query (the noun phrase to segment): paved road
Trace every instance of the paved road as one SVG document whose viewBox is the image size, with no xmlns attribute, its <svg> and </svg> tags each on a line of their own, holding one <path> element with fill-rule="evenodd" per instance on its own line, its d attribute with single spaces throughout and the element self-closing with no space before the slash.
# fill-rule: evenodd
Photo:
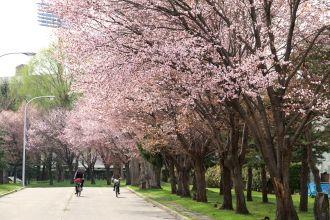
<svg viewBox="0 0 330 220">
<path fill-rule="evenodd" d="M 146 202 L 125 188 L 121 189 L 120 198 L 116 198 L 111 188 L 85 188 L 82 193 L 82 197 L 76 197 L 73 192 L 73 188 L 27 188 L 23 190 L 0 198 L 0 220 L 104 220 L 150 220 L 173 219 L 176 218 L 161 209 Z"/>
</svg>

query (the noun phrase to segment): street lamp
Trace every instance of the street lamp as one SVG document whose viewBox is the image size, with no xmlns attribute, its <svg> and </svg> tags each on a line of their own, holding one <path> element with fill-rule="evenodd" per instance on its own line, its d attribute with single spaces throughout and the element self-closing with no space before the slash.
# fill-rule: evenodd
<svg viewBox="0 0 330 220">
<path fill-rule="evenodd" d="M 7 53 L 0 55 L 0 58 L 8 55 L 21 54 L 28 56 L 34 56 L 37 54 L 33 52 L 10 52 L 12 53 Z"/>
<path fill-rule="evenodd" d="M 52 99 L 56 97 L 54 96 L 39 96 L 31 99 L 25 104 L 24 115 L 24 119 L 23 142 L 23 154 L 22 171 L 22 185 L 24 188 L 25 184 L 25 166 L 26 148 L 26 137 L 27 127 L 26 123 L 27 117 L 27 112 L 28 104 L 34 100 L 43 98 L 47 98 Z"/>
</svg>

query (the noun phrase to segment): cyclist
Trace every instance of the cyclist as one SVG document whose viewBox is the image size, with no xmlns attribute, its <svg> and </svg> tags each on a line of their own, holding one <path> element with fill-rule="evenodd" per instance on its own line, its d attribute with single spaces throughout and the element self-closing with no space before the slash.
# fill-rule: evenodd
<svg viewBox="0 0 330 220">
<path fill-rule="evenodd" d="M 83 188 L 84 180 L 84 171 L 83 169 L 79 169 L 79 167 L 74 176 L 74 182 L 76 183 L 75 187 L 76 191 L 76 195 L 78 190 L 78 185 L 76 184 L 80 183 L 81 189 Z"/>
<path fill-rule="evenodd" d="M 118 194 L 120 194 L 120 178 L 116 179 L 117 178 L 113 178 L 114 187 L 113 190 L 114 192 L 116 189 L 117 186 L 118 188 Z"/>
</svg>

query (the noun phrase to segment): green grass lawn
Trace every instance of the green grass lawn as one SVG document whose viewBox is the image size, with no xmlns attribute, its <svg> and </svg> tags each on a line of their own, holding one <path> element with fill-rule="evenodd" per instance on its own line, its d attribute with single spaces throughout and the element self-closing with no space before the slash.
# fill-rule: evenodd
<svg viewBox="0 0 330 220">
<path fill-rule="evenodd" d="M 21 184 L 16 184 L 11 183 L 7 184 L 0 184 L 0 195 L 2 195 L 6 193 L 14 190 L 19 189 L 21 188 Z"/>
<path fill-rule="evenodd" d="M 70 183 L 70 180 L 66 180 L 61 182 L 54 181 L 53 185 L 49 185 L 49 180 L 45 180 L 47 181 L 31 181 L 29 185 L 28 183 L 27 187 L 33 188 L 38 187 L 73 187 L 74 185 Z M 84 185 L 84 187 L 110 187 L 107 184 L 106 180 L 96 180 L 96 184 L 91 184 L 91 181 L 85 180 Z M 121 186 L 125 186 L 125 180 L 122 180 L 121 182 Z"/>
<path fill-rule="evenodd" d="M 138 187 L 131 187 L 131 188 L 144 195 L 154 200 L 179 212 L 190 211 L 211 217 L 211 219 L 238 220 L 257 220 L 262 219 L 266 216 L 270 217 L 270 219 L 274 219 L 276 209 L 275 204 L 275 195 L 269 195 L 269 204 L 262 204 L 262 196 L 260 192 L 253 192 L 253 202 L 246 202 L 251 215 L 241 215 L 237 214 L 233 211 L 220 210 L 214 207 L 215 203 L 220 204 L 223 198 L 219 196 L 219 189 L 213 188 L 207 189 L 208 203 L 200 203 L 188 198 L 181 198 L 177 196 L 170 193 L 170 187 L 168 184 L 164 184 L 162 189 L 139 190 Z M 298 213 L 299 219 L 304 220 L 309 220 L 313 219 L 312 209 L 313 199 L 309 198 L 309 213 Z M 294 195 L 293 197 L 296 208 L 299 203 L 299 195 Z M 235 196 L 234 198 L 234 207 L 235 205 Z"/>
</svg>

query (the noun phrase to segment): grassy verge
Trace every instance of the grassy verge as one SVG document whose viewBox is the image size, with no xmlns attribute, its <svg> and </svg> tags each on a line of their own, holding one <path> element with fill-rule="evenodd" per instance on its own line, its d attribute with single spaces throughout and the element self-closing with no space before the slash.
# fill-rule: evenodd
<svg viewBox="0 0 330 220">
<path fill-rule="evenodd" d="M 8 183 L 10 184 L 0 184 L 0 196 L 14 190 L 20 189 L 21 187 L 21 185 L 19 184 L 14 184 Z"/>
<path fill-rule="evenodd" d="M 249 215 L 241 215 L 237 214 L 233 211 L 220 210 L 214 207 L 214 204 L 221 204 L 222 199 L 219 195 L 219 190 L 214 188 L 209 188 L 207 191 L 208 199 L 208 203 L 199 203 L 192 200 L 188 198 L 182 198 L 177 196 L 170 193 L 170 187 L 168 184 L 164 184 L 162 189 L 139 190 L 138 187 L 130 187 L 140 193 L 156 201 L 185 215 L 187 211 L 192 213 L 199 214 L 210 217 L 210 219 L 239 220 L 255 220 L 262 219 L 266 216 L 270 217 L 270 219 L 274 219 L 276 208 L 275 203 L 275 199 L 274 195 L 269 195 L 269 204 L 262 204 L 262 198 L 261 193 L 257 192 L 253 192 L 253 202 L 247 202 L 248 208 L 251 214 Z M 309 198 L 309 213 L 298 213 L 299 219 L 304 220 L 308 220 L 313 219 L 312 210 L 313 199 Z M 293 198 L 294 202 L 297 207 L 299 203 L 299 195 L 294 195 Z M 194 219 L 199 219 L 197 216 L 197 218 L 191 217 Z M 234 206 L 235 204 L 235 196 L 234 198 Z"/>
<path fill-rule="evenodd" d="M 54 181 L 53 184 L 54 185 L 50 185 L 48 180 L 44 181 L 31 181 L 29 185 L 26 186 L 31 188 L 42 187 L 73 187 L 74 185 L 70 183 L 70 180 L 65 180 L 61 182 Z M 89 181 L 85 180 L 84 185 L 84 187 L 109 187 L 109 185 L 107 185 L 107 181 L 105 180 L 95 180 L 96 184 L 91 184 L 91 181 Z M 121 181 L 121 186 L 125 186 L 125 180 Z"/>
</svg>

